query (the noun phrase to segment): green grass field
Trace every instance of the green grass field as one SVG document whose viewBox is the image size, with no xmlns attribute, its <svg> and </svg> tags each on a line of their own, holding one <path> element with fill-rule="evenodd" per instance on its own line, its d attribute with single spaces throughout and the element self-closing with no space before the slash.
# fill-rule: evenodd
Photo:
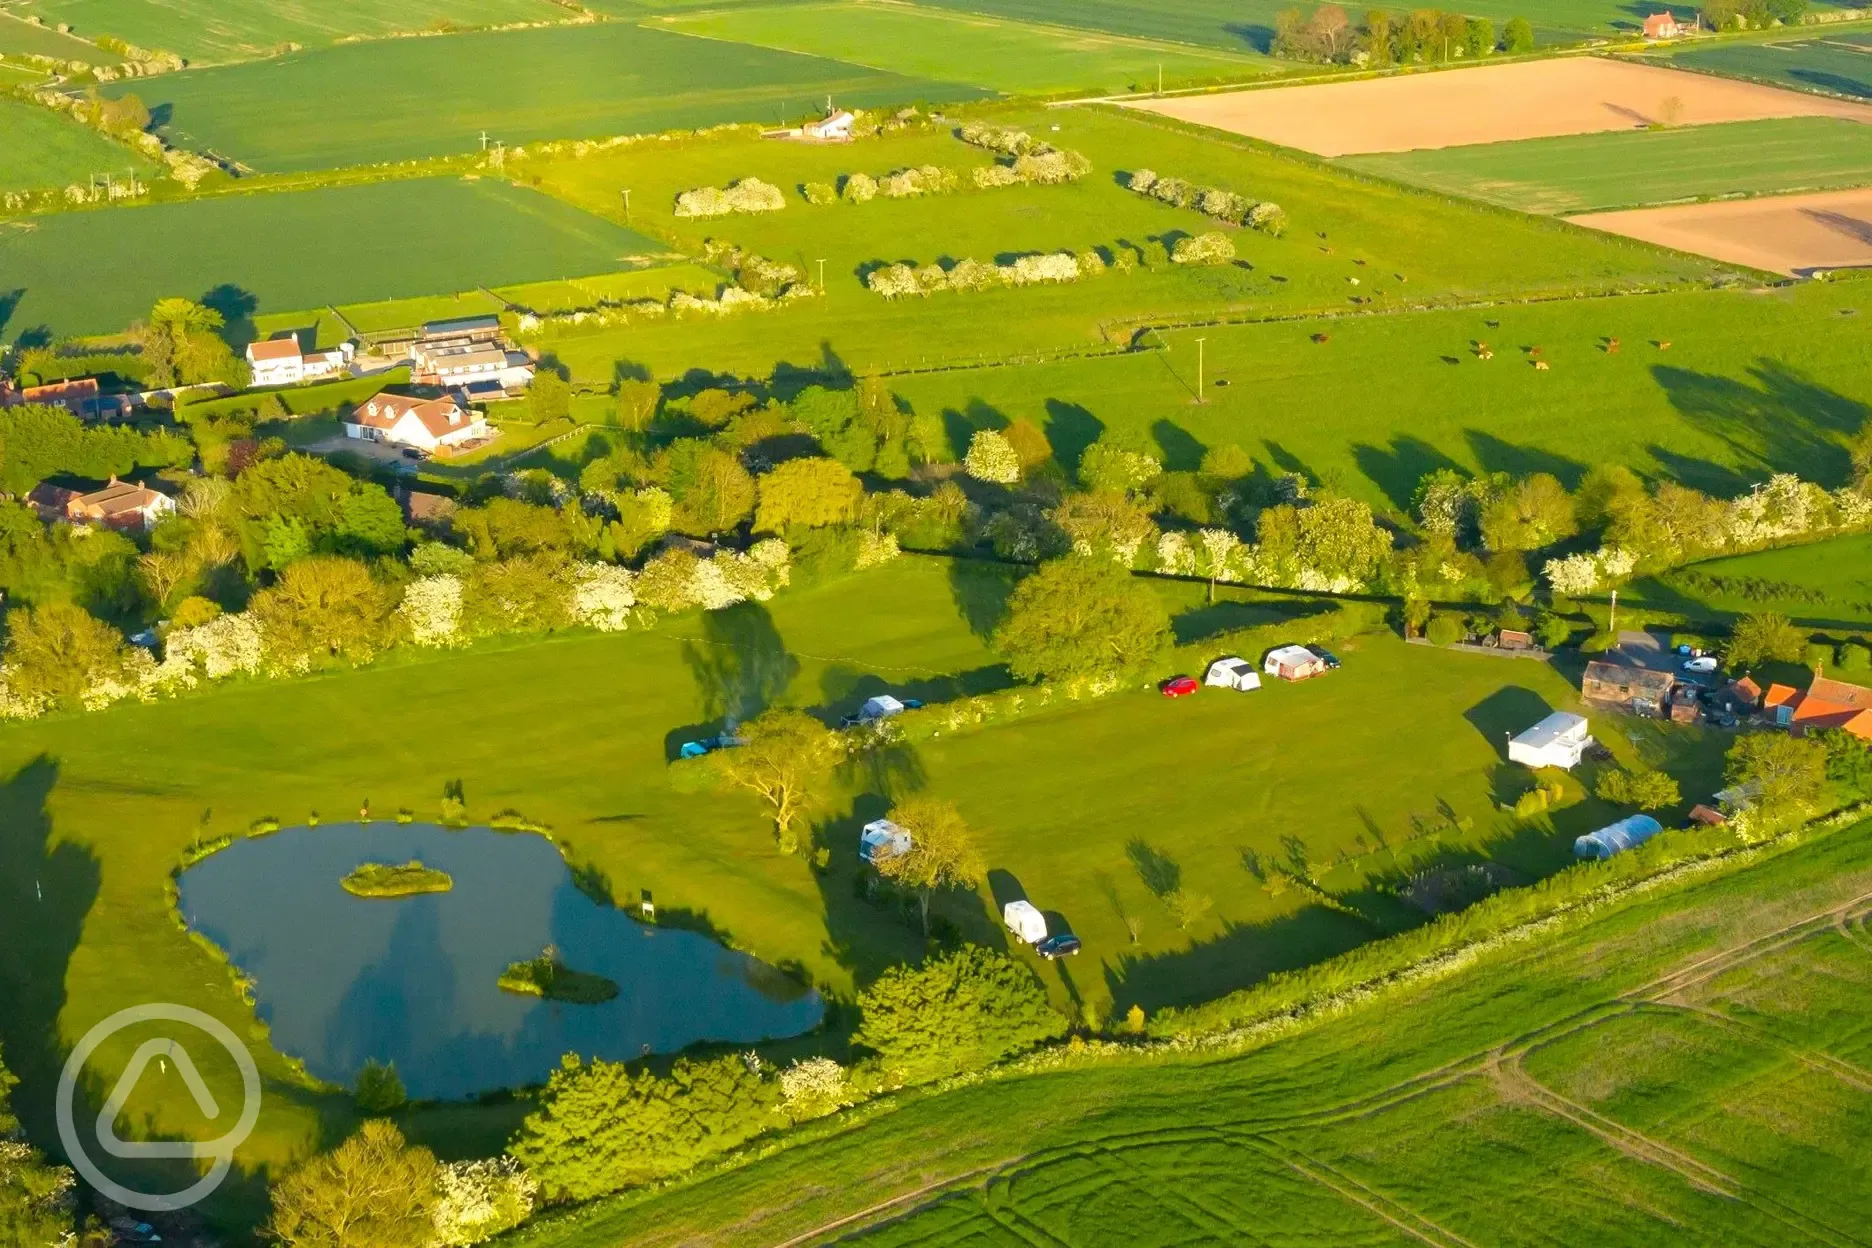
<svg viewBox="0 0 1872 1248">
<path fill-rule="evenodd" d="M 856 829 L 896 795 L 919 788 L 955 799 L 981 830 L 993 888 L 943 899 L 938 907 L 974 939 L 1000 940 L 989 895 L 1015 882 L 1082 933 L 1090 956 L 1046 971 L 1056 997 L 1161 1005 L 1207 997 L 1424 920 L 1425 915 L 1371 889 L 1372 880 L 1420 864 L 1491 858 L 1528 880 L 1562 865 L 1571 836 L 1608 813 L 1590 800 L 1522 825 L 1497 815 L 1492 803 L 1529 783 L 1499 760 L 1500 737 L 1570 698 L 1567 680 L 1543 666 L 1420 649 L 1380 636 L 1342 647 L 1345 669 L 1313 684 L 1168 702 L 1143 689 L 895 752 L 883 768 L 854 768 L 822 811 L 814 834 L 832 850 L 826 873 L 775 852 L 761 810 L 741 793 L 679 795 L 663 777 L 672 744 L 713 730 L 724 704 L 771 696 L 838 714 L 884 688 L 937 700 L 1002 684 L 1006 676 L 980 638 L 1007 589 L 997 567 L 913 557 L 878 571 L 711 616 L 674 618 L 651 631 L 414 656 L 332 678 L 221 687 L 199 697 L 0 729 L 0 850 L 16 899 L 0 909 L 0 983 L 21 1006 L 0 1016 L 8 1060 L 35 1085 L 49 1053 L 116 1008 L 151 995 L 211 1011 L 260 1043 L 265 1035 L 212 959 L 175 924 L 162 884 L 181 849 L 200 835 L 238 834 L 256 819 L 344 818 L 361 803 L 433 816 L 446 781 L 464 781 L 471 819 L 512 807 L 550 826 L 572 861 L 595 870 L 620 898 L 651 888 L 665 912 L 689 912 L 760 957 L 793 962 L 836 993 L 915 953 L 918 939 L 903 916 L 854 896 Z M 345 1104 L 307 1088 L 269 1051 L 267 1111 L 243 1162 L 275 1162 L 304 1146 Z M 1285 862 L 1298 835 L 1324 886 L 1345 896 L 1350 915 L 1309 906 L 1297 891 L 1270 894 L 1242 864 L 1247 849 Z M 1616 749 L 1673 769 L 1695 793 L 1713 784 L 1719 740 L 1654 730 Z M 1145 888 L 1144 860 L 1215 900 L 1215 912 L 1184 932 Z M 1212 627 L 1279 618 L 1288 608 L 1242 602 L 1186 616 Z M 335 750 L 331 741 L 376 731 L 391 706 L 400 729 L 384 751 Z M 152 1130 L 187 1130 L 191 1103 L 151 1097 Z M 1383 703 L 1413 706 L 1410 745 L 1402 748 L 1395 718 L 1371 713 Z M 1187 614 L 1200 608 L 1200 586 L 1165 585 L 1169 603 Z M 1300 741 L 1317 743 L 1311 764 L 1294 765 Z M 1133 944 L 1123 916 L 1143 920 Z"/>
<path fill-rule="evenodd" d="M 821 56 L 913 76 L 962 82 L 1009 93 L 1113 92 L 1147 90 L 1156 85 L 1160 68 L 1166 86 L 1246 79 L 1273 70 L 1275 64 L 1256 56 L 1140 38 L 912 6 L 892 0 L 842 0 L 837 3 L 730 9 L 662 19 L 674 29 L 714 38 Z"/>
<path fill-rule="evenodd" d="M 661 250 L 631 231 L 532 191 L 497 182 L 426 179 L 269 194 L 230 195 L 185 202 L 64 214 L 0 225 L 0 286 L 24 290 L 0 336 L 9 340 L 41 326 L 58 335 L 113 333 L 145 313 L 156 299 L 174 294 L 194 298 L 220 287 L 236 317 L 432 292 L 613 271 L 627 258 Z"/>
<path fill-rule="evenodd" d="M 1845 119 L 1810 117 L 1648 131 L 1619 132 L 1342 158 L 1347 167 L 1448 194 L 1479 199 L 1529 213 L 1567 214 L 1694 199 L 1858 186 L 1872 182 L 1872 127 Z"/>
<path fill-rule="evenodd" d="M 1827 32 L 1823 29 L 1808 37 L 1764 43 L 1749 42 L 1687 51 L 1671 57 L 1671 61 L 1691 68 L 1855 99 L 1872 99 L 1872 33 L 1862 29 L 1846 32 Z"/>
<path fill-rule="evenodd" d="M 1090 1248 L 1147 1243 L 1619 1245 L 1845 1243 L 1872 1212 L 1872 1178 L 1865 1166 L 1863 994 L 1872 983 L 1872 948 L 1859 925 L 1872 897 L 1872 824 L 1861 824 L 1733 874 L 1633 901 L 1578 927 L 1486 953 L 1461 974 L 1401 988 L 1232 1058 L 1116 1058 L 939 1094 L 908 1095 L 847 1125 L 830 1123 L 790 1147 L 662 1192 L 601 1204 L 517 1237 L 521 1248 L 829 1242 L 849 1243 L 886 1248 L 954 1244 Z"/>
<path fill-rule="evenodd" d="M 1094 172 L 1073 185 L 1025 187 L 906 200 L 812 206 L 796 190 L 801 182 L 934 162 L 960 171 L 988 163 L 986 155 L 941 132 L 920 131 L 847 146 L 807 147 L 743 139 L 530 162 L 509 170 L 594 213 L 622 220 L 621 189 L 632 189 L 632 221 L 678 248 L 696 250 L 711 235 L 798 266 L 814 277 L 825 259 L 827 299 L 704 325 L 676 321 L 554 338 L 546 344 L 583 376 L 608 382 L 621 359 L 672 377 L 694 367 L 765 377 L 781 362 L 805 365 L 829 351 L 856 368 L 886 368 L 1125 343 L 1135 322 L 1381 309 L 1443 300 L 1501 299 L 1534 293 L 1577 293 L 1708 278 L 1717 271 L 1708 263 L 1342 174 L 1319 162 L 1295 159 L 1111 109 L 1059 109 L 1009 112 L 1008 121 L 1089 156 Z M 987 259 L 1032 250 L 1082 249 L 1176 238 L 1214 228 L 1209 218 L 1131 193 L 1116 181 L 1122 173 L 1143 165 L 1284 205 L 1293 226 L 1281 239 L 1242 230 L 1233 235 L 1241 262 L 1231 267 L 1114 272 L 1069 286 L 1017 289 L 886 303 L 859 284 L 864 266 L 892 260 Z M 755 174 L 792 192 L 785 210 L 756 217 L 695 221 L 672 216 L 673 199 L 682 189 Z"/>
<path fill-rule="evenodd" d="M 40 106 L 0 97 L 0 130 L 7 136 L 0 148 L 0 191 L 39 189 L 75 184 L 88 185 L 92 175 L 107 172 L 120 178 L 132 172 L 147 178 L 156 168 L 143 156 L 63 116 Z"/>
<path fill-rule="evenodd" d="M 570 15 L 547 0 L 332 0 L 312 6 L 285 0 L 246 0 L 234 5 L 210 0 L 27 0 L 14 6 L 20 14 L 39 14 L 50 27 L 64 21 L 91 38 L 107 34 L 145 48 L 172 51 L 192 61 L 223 62 L 273 54 L 289 43 L 315 47 L 354 38 L 377 38 L 400 33 L 433 32 L 456 26 L 492 26 L 512 23 L 564 21 Z"/>
<path fill-rule="evenodd" d="M 188 72 L 134 84 L 147 105 L 169 109 L 163 132 L 180 146 L 211 150 L 262 171 L 289 171 L 476 151 L 482 131 L 511 146 L 544 139 L 582 138 L 800 118 L 832 96 L 848 107 L 975 98 L 979 89 L 890 74 L 843 63 L 614 23 L 599 25 L 356 44 L 259 63 Z M 338 98 L 360 105 L 338 120 L 323 105 Z"/>
<path fill-rule="evenodd" d="M 117 58 L 83 39 L 57 32 L 56 21 L 49 21 L 43 27 L 24 21 L 20 14 L 31 13 L 31 9 L 0 11 L 0 54 L 28 54 L 52 57 L 64 61 L 77 61 L 92 65 L 113 63 Z"/>
<path fill-rule="evenodd" d="M 1702 562 L 1639 581 L 1628 590 L 1629 599 L 1639 605 L 1694 615 L 1734 616 L 1769 611 L 1783 613 L 1806 627 L 1872 627 L 1872 537 L 1857 535 L 1803 545 Z"/>
</svg>

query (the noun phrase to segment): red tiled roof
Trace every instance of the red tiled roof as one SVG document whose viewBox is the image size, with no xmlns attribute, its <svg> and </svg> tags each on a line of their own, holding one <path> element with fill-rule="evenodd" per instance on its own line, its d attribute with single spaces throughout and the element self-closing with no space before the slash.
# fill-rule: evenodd
<svg viewBox="0 0 1872 1248">
<path fill-rule="evenodd" d="M 1800 697 L 1800 692 L 1792 687 L 1776 683 L 1769 686 L 1763 700 L 1764 709 L 1772 709 L 1784 705 L 1795 705 Z"/>
<path fill-rule="evenodd" d="M 352 423 L 367 427 L 389 430 L 407 414 L 414 414 L 432 436 L 440 438 L 471 423 L 471 416 L 451 399 L 444 398 L 424 400 L 408 396 L 380 393 L 356 408 L 351 418 Z"/>
<path fill-rule="evenodd" d="M 1865 739 L 1872 740 L 1872 689 L 1817 676 L 1809 687 L 1794 705 L 1792 725 L 1803 731 L 1840 728 Z"/>
<path fill-rule="evenodd" d="M 279 338 L 251 343 L 247 348 L 248 359 L 254 363 L 278 361 L 298 358 L 303 354 L 295 336 Z"/>
</svg>

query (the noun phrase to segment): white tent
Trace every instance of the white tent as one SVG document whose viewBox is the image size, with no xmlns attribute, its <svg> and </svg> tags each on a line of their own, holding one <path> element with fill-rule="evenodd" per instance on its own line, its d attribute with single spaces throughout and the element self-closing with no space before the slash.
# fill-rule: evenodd
<svg viewBox="0 0 1872 1248">
<path fill-rule="evenodd" d="M 1043 914 L 1027 900 L 1017 900 L 1008 903 L 1004 908 L 1004 922 L 1008 929 L 1027 944 L 1036 944 L 1047 938 L 1047 926 Z"/>
<path fill-rule="evenodd" d="M 1251 664 L 1240 657 L 1228 656 L 1217 660 L 1208 667 L 1205 679 L 1205 685 L 1245 691 L 1259 689 L 1261 685 L 1260 677 Z"/>
<path fill-rule="evenodd" d="M 909 832 L 887 819 L 879 819 L 864 825 L 861 833 L 859 853 L 862 862 L 871 863 L 908 852 L 914 843 Z"/>
<path fill-rule="evenodd" d="M 903 712 L 907 708 L 900 700 L 890 695 L 879 695 L 868 699 L 859 710 L 858 715 L 859 722 L 868 723 L 888 718 Z"/>
<path fill-rule="evenodd" d="M 1546 767 L 1572 768 L 1580 762 L 1585 750 L 1592 745 L 1593 740 L 1588 731 L 1588 721 L 1582 716 L 1564 712 L 1555 712 L 1510 740 L 1508 747 L 1508 758 L 1533 768 Z"/>
<path fill-rule="evenodd" d="M 1287 681 L 1298 681 L 1324 672 L 1326 668 L 1324 661 L 1305 647 L 1297 645 L 1286 645 L 1270 650 L 1265 657 L 1263 669 L 1265 673 Z"/>
</svg>

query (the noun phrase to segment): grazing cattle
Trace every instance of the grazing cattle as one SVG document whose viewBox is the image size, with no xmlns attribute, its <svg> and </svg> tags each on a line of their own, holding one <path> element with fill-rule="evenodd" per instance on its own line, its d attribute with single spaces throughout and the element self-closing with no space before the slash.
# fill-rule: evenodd
<svg viewBox="0 0 1872 1248">
<path fill-rule="evenodd" d="M 1317 344 L 1324 344 L 1330 340 L 1330 335 L 1323 332 L 1318 332 L 1311 335 L 1311 340 Z"/>
<path fill-rule="evenodd" d="M 1549 365 L 1545 360 L 1538 360 L 1534 362 L 1534 368 L 1539 371 L 1548 371 Z"/>
<path fill-rule="evenodd" d="M 1620 350 L 1621 344 L 1619 338 L 1609 338 L 1606 343 L 1605 349 L 1608 354 L 1617 354 Z"/>
<path fill-rule="evenodd" d="M 1668 341 L 1658 341 L 1656 344 L 1658 350 L 1663 351 L 1669 350 L 1672 344 Z"/>
</svg>

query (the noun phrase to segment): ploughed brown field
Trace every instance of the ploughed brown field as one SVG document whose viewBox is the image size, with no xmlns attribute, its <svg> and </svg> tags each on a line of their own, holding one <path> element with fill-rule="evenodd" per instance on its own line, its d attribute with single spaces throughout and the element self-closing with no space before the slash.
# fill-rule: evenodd
<svg viewBox="0 0 1872 1248">
<path fill-rule="evenodd" d="M 1758 269 L 1793 274 L 1819 269 L 1872 266 L 1872 189 L 1857 189 L 1589 214 L 1569 218 L 1573 223 Z"/>
<path fill-rule="evenodd" d="M 1482 67 L 1418 73 L 1358 81 L 1260 89 L 1136 102 L 1130 106 L 1326 156 L 1402 151 L 1667 125 L 1691 125 L 1812 115 L 1846 117 L 1872 124 L 1872 105 L 1658 67 L 1584 56 Z"/>
</svg>

